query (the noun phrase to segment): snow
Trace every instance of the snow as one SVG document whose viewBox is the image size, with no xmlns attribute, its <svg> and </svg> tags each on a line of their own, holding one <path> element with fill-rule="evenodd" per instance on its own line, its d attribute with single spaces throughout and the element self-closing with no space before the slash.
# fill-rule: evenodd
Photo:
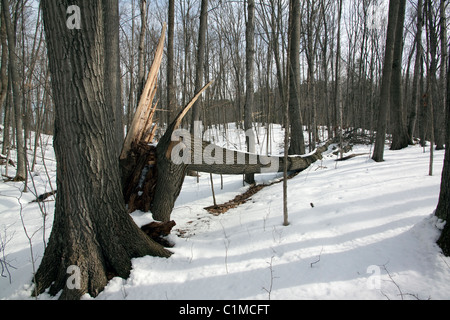
<svg viewBox="0 0 450 320">
<path fill-rule="evenodd" d="M 96 300 L 128 299 L 151 300 L 280 300 L 319 299 L 323 300 L 450 299 L 450 258 L 444 257 L 436 243 L 443 225 L 433 214 L 438 201 L 444 151 L 434 151 L 434 176 L 428 176 L 429 151 L 415 145 L 399 151 L 390 151 L 386 145 L 385 162 L 377 163 L 371 160 L 369 155 L 362 155 L 339 163 L 331 153 L 288 182 L 288 196 L 289 226 L 283 226 L 282 183 L 274 184 L 254 195 L 250 201 L 217 217 L 202 208 L 213 205 L 209 174 L 201 174 L 199 184 L 196 177 L 187 177 L 171 217 L 177 224 L 169 237 L 176 246 L 170 250 L 174 253 L 169 259 L 148 257 L 134 259 L 129 279 L 113 278 Z M 45 202 L 46 222 L 37 203 L 30 203 L 35 196 L 51 190 L 48 177 L 55 188 L 56 165 L 51 144 L 51 138 L 47 137 L 45 159 L 39 158 L 34 179 L 38 192 L 21 193 L 22 183 L 0 183 L 0 220 L 2 275 L 0 279 L 0 299 L 30 299 L 33 268 L 37 268 L 44 252 L 44 242 L 50 234 L 53 217 L 54 201 Z M 240 176 L 223 176 L 223 189 L 221 189 L 221 177 L 214 175 L 214 184 L 217 203 L 222 203 L 247 190 Z M 239 146 L 243 136 L 237 137 L 235 128 L 226 134 L 212 133 L 217 144 Z M 270 153 L 282 153 L 283 134 L 281 128 L 275 125 Z M 135 212 L 131 216 L 139 226 L 153 220 L 150 213 Z M 274 174 L 256 175 L 258 183 L 266 183 L 281 177 Z M 259 152 L 265 152 L 265 128 L 259 128 L 260 142 Z M 354 146 L 352 153 L 371 153 L 371 146 Z M 44 300 L 54 298 L 44 294 L 38 298 Z M 84 299 L 94 299 L 85 294 Z M 49 173 L 47 177 L 44 162 Z"/>
</svg>

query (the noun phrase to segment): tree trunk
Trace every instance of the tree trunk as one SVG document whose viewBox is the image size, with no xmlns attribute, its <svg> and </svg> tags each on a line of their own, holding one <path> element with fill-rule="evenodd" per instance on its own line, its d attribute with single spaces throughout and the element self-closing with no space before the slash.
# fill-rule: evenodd
<svg viewBox="0 0 450 320">
<path fill-rule="evenodd" d="M 336 114 L 339 114 L 339 143 L 341 151 L 340 156 L 342 159 L 343 155 L 343 111 L 342 94 L 342 90 L 340 77 L 341 69 L 341 27 L 342 9 L 343 5 L 342 0 L 339 1 L 338 18 L 337 45 L 336 56 L 336 90 L 335 88 L 336 94 L 336 100 L 335 98 L 336 104 L 335 108 L 336 110 Z"/>
<path fill-rule="evenodd" d="M 116 139 L 114 145 L 117 157 L 119 156 L 124 138 L 123 119 L 123 108 L 121 90 L 122 92 L 121 83 L 120 54 L 119 32 L 120 34 L 119 23 L 119 5 L 118 0 L 108 0 L 103 2 L 103 9 L 105 25 L 105 99 L 108 106 L 113 112 L 111 121 L 114 123 L 115 131 L 114 135 Z"/>
<path fill-rule="evenodd" d="M 145 41 L 147 29 L 147 0 L 140 0 L 141 24 L 140 36 L 139 40 L 138 63 L 138 89 L 137 96 L 140 97 L 144 89 L 145 81 L 145 66 L 144 62 L 145 52 Z"/>
<path fill-rule="evenodd" d="M 404 121 L 404 114 L 402 80 L 403 34 L 406 5 L 406 0 L 399 0 L 399 5 L 396 30 L 393 61 L 390 97 L 391 107 L 391 121 L 393 134 L 391 150 L 399 150 L 408 147 L 409 142 L 406 125 Z"/>
<path fill-rule="evenodd" d="M 448 68 L 447 73 L 447 88 L 446 111 L 446 147 L 443 171 L 442 174 L 440 194 L 439 201 L 435 212 L 436 216 L 441 219 L 446 220 L 446 224 L 442 233 L 437 243 L 441 248 L 446 256 L 450 256 L 450 222 L 449 224 L 450 216 L 450 68 Z"/>
<path fill-rule="evenodd" d="M 8 76 L 7 72 L 8 64 L 8 54 L 7 39 L 5 19 L 3 16 L 4 11 L 0 5 L 0 15 L 1 25 L 0 34 L 1 48 L 2 46 L 1 55 L 0 78 L 1 79 L 0 86 L 0 116 L 3 112 L 2 108 L 5 104 L 8 90 Z"/>
<path fill-rule="evenodd" d="M 292 0 L 291 3 L 290 41 L 290 61 L 288 73 L 289 73 L 289 107 L 291 131 L 291 139 L 289 153 L 291 155 L 300 155 L 305 154 L 305 147 L 303 131 L 303 123 L 300 108 L 300 25 L 301 27 L 300 18 L 300 11 L 301 7 L 300 0 Z"/>
<path fill-rule="evenodd" d="M 140 230 L 127 213 L 121 191 L 119 168 L 114 145 L 116 141 L 114 124 L 110 121 L 114 110 L 105 101 L 104 74 L 105 38 L 104 21 L 101 3 L 95 1 L 81 0 L 77 2 L 82 14 L 81 30 L 71 30 L 66 27 L 66 11 L 69 5 L 68 1 L 55 1 L 47 0 L 41 2 L 46 35 L 55 109 L 55 126 L 54 145 L 57 164 L 57 182 L 58 194 L 55 206 L 54 222 L 48 245 L 40 266 L 34 278 L 36 295 L 50 287 L 49 293 L 54 295 L 63 290 L 60 299 L 78 299 L 86 293 L 96 297 L 112 276 L 128 277 L 131 269 L 131 259 L 147 255 L 166 257 L 171 253 L 149 238 Z M 69 272 L 74 265 L 79 271 L 79 287 L 68 282 Z"/>
<path fill-rule="evenodd" d="M 202 87 L 203 77 L 203 71 L 205 52 L 206 39 L 206 35 L 208 11 L 208 0 L 202 0 L 201 3 L 200 22 L 197 49 L 196 73 L 195 80 L 195 92 L 199 92 Z M 201 98 L 193 105 L 192 110 L 191 133 L 194 130 L 195 122 L 200 120 L 201 113 Z"/>
<path fill-rule="evenodd" d="M 166 222 L 170 221 L 170 216 L 176 200 L 181 190 L 182 185 L 184 181 L 184 174 L 187 170 L 194 171 L 217 174 L 229 174 L 234 175 L 263 173 L 274 172 L 283 172 L 286 162 L 286 169 L 290 172 L 299 172 L 307 169 L 310 165 L 318 160 L 322 159 L 322 153 L 327 150 L 332 141 L 327 142 L 326 144 L 316 149 L 316 152 L 308 156 L 291 156 L 287 158 L 287 164 L 284 157 L 269 157 L 254 155 L 242 152 L 224 149 L 199 140 L 194 138 L 192 144 L 187 146 L 170 140 L 170 134 L 159 141 L 157 148 L 157 156 L 158 178 L 155 188 L 151 209 L 154 219 L 159 221 Z M 176 147 L 176 153 L 181 152 L 187 156 L 186 161 L 178 164 L 171 160 L 171 151 Z"/>
<path fill-rule="evenodd" d="M 23 181 L 27 178 L 26 165 L 26 158 L 25 143 L 23 133 L 23 117 L 21 108 L 23 103 L 22 94 L 19 88 L 20 77 L 18 73 L 18 67 L 16 55 L 16 46 L 14 32 L 10 17 L 9 0 L 2 0 L 2 7 L 4 22 L 6 26 L 6 32 L 8 41 L 9 53 L 9 69 L 13 95 L 15 115 L 17 158 L 17 164 L 16 175 L 13 181 Z"/>
<path fill-rule="evenodd" d="M 176 110 L 177 106 L 175 89 L 174 76 L 174 48 L 175 14 L 175 0 L 169 0 L 168 19 L 168 35 L 167 58 L 167 107 L 169 123 L 173 120 L 176 114 Z"/>
<path fill-rule="evenodd" d="M 387 117 L 389 110 L 390 90 L 392 70 L 392 65 L 394 52 L 395 36 L 400 1 L 396 0 L 390 0 L 389 9 L 389 16 L 387 34 L 383 71 L 380 98 L 380 102 L 375 146 L 372 159 L 377 162 L 383 162 L 386 135 Z"/>
<path fill-rule="evenodd" d="M 438 102 L 436 110 L 437 116 L 436 127 L 436 150 L 444 149 L 446 129 L 445 126 L 445 121 L 446 95 L 446 81 L 445 77 L 447 69 L 448 42 L 447 31 L 447 26 L 446 9 L 445 0 L 440 0 L 440 38 L 441 54 L 440 61 L 441 59 L 440 70 L 439 93 L 438 98 L 439 104 Z"/>
<path fill-rule="evenodd" d="M 430 116 L 431 130 L 431 145 L 436 145 L 436 149 L 440 150 L 444 149 L 444 137 L 445 133 L 443 132 L 445 116 L 443 114 L 443 108 L 440 108 L 439 93 L 437 78 L 437 72 L 438 62 L 437 49 L 439 44 L 437 32 L 437 26 L 433 9 L 434 8 L 432 0 L 428 0 L 426 3 L 427 30 L 427 45 L 430 58 L 427 62 L 427 70 L 428 74 L 427 78 L 429 82 L 429 88 L 427 93 L 429 112 Z"/>
<path fill-rule="evenodd" d="M 423 89 L 420 85 L 420 78 L 422 57 L 423 53 L 422 42 L 422 31 L 423 19 L 422 15 L 423 9 L 423 0 L 418 0 L 417 23 L 417 28 L 415 42 L 416 40 L 416 58 L 415 62 L 414 71 L 412 91 L 412 102 L 411 111 L 409 115 L 408 128 L 408 135 L 411 143 L 413 143 L 418 113 Z"/>
<path fill-rule="evenodd" d="M 255 136 L 253 130 L 253 120 L 254 98 L 254 64 L 255 46 L 254 42 L 255 24 L 255 0 L 248 0 L 248 16 L 246 30 L 246 100 L 244 114 L 244 128 L 246 132 L 246 145 L 248 153 L 255 153 Z M 247 174 L 244 181 L 250 184 L 255 184 L 254 174 Z"/>
</svg>

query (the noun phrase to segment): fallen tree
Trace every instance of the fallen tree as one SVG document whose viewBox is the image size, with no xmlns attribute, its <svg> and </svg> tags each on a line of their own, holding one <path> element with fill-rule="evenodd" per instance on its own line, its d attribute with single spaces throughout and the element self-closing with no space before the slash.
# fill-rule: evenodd
<svg viewBox="0 0 450 320">
<path fill-rule="evenodd" d="M 161 64 L 164 42 L 160 41 L 151 70 L 132 124 L 124 143 L 120 159 L 123 193 L 130 212 L 137 210 L 146 212 L 151 211 L 154 219 L 163 222 L 168 222 L 176 200 L 181 190 L 187 170 L 217 174 L 254 174 L 272 172 L 282 172 L 285 165 L 285 157 L 267 157 L 233 150 L 229 150 L 192 137 L 188 131 L 180 129 L 180 124 L 197 99 L 212 83 L 207 84 L 178 115 L 168 127 L 164 135 L 156 144 L 154 140 L 156 127 L 153 121 L 157 103 L 152 103 L 156 93 L 157 75 Z M 298 172 L 307 169 L 311 164 L 322 158 L 322 154 L 335 141 L 329 141 L 309 155 L 288 156 L 287 171 Z"/>
</svg>

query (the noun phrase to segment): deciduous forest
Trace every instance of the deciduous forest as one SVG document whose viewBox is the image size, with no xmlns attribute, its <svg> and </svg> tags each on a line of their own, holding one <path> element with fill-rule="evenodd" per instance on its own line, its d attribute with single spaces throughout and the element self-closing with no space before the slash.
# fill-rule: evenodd
<svg viewBox="0 0 450 320">
<path fill-rule="evenodd" d="M 178 268 L 185 276 L 173 280 L 191 290 L 207 287 L 196 274 L 224 286 L 230 278 L 231 284 L 217 299 L 328 299 L 316 284 L 322 281 L 331 286 L 338 279 L 344 296 L 334 295 L 328 298 L 372 299 L 397 298 L 450 298 L 444 287 L 440 296 L 420 285 L 417 293 L 405 288 L 412 278 L 399 279 L 405 265 L 414 264 L 420 253 L 405 256 L 398 265 L 385 256 L 367 254 L 374 245 L 377 253 L 389 247 L 405 253 L 415 240 L 435 263 L 433 281 L 450 282 L 450 224 L 450 151 L 449 2 L 444 0 L 167 0 L 63 0 L 1 0 L 0 158 L 0 225 L 1 299 L 75 299 L 92 298 L 189 299 L 193 297 L 171 288 L 171 280 L 156 270 Z M 311 275 L 311 284 L 302 280 L 292 283 L 292 293 L 288 294 L 290 267 L 307 259 L 305 272 L 320 271 L 329 256 L 341 254 L 336 261 L 345 261 L 343 247 L 367 239 L 348 261 L 363 261 L 351 275 L 344 272 Z M 376 286 L 358 298 L 358 281 L 352 278 L 374 265 L 390 288 Z M 241 280 L 252 270 L 257 289 L 240 288 Z M 158 293 L 148 293 L 140 284 L 140 276 L 154 279 L 147 285 Z M 217 236 L 209 249 L 202 241 Z M 304 238 L 318 230 L 322 232 L 318 238 Z M 330 213 L 345 215 L 339 222 Z M 395 246 L 385 244 L 395 235 Z M 402 231 L 414 238 L 405 241 Z M 368 226 L 352 225 L 363 220 Z M 287 249 L 297 242 L 297 251 Z M 308 216 L 312 209 L 321 214 Z M 366 215 L 356 215 L 355 207 Z"/>
</svg>

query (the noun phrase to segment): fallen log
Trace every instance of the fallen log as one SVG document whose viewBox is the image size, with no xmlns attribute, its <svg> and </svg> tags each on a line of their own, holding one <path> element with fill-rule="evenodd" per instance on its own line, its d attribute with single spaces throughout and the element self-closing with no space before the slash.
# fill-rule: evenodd
<svg viewBox="0 0 450 320">
<path fill-rule="evenodd" d="M 343 161 L 356 157 L 364 155 L 369 155 L 369 153 L 354 153 L 356 154 L 352 154 L 341 158 L 336 159 L 335 161 L 340 162 L 338 161 Z"/>
<path fill-rule="evenodd" d="M 184 117 L 198 98 L 212 83 L 207 84 L 178 115 L 168 127 L 164 135 L 156 144 L 154 138 L 153 118 L 157 103 L 152 104 L 156 95 L 158 71 L 162 60 L 164 37 L 161 37 L 152 66 L 133 121 L 124 143 L 120 157 L 120 164 L 123 194 L 129 211 L 140 210 L 146 212 L 151 211 L 155 221 L 168 222 L 176 200 L 181 190 L 187 170 L 194 171 L 219 174 L 244 174 L 278 172 L 283 172 L 285 165 L 285 157 L 268 157 L 229 150 L 195 139 L 185 130 L 178 130 Z M 289 156 L 287 166 L 288 171 L 297 172 L 304 170 L 316 161 L 322 159 L 322 155 L 333 141 L 329 141 L 309 155 Z"/>
</svg>

